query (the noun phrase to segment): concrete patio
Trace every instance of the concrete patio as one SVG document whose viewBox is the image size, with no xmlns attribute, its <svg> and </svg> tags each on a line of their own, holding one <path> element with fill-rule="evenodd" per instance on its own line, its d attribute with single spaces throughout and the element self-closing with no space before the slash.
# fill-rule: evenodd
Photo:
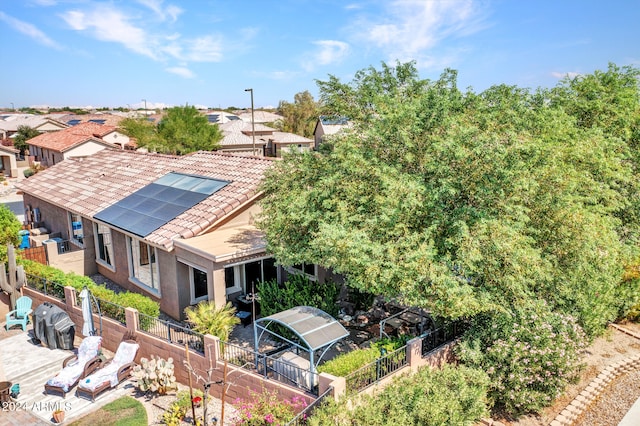
<svg viewBox="0 0 640 426">
<path fill-rule="evenodd" d="M 65 410 L 65 424 L 80 418 L 108 403 L 122 396 L 131 394 L 132 384 L 128 381 L 123 382 L 115 389 L 108 390 L 97 397 L 95 402 L 82 398 L 77 398 L 73 389 L 63 398 L 59 395 L 49 395 L 44 393 L 44 385 L 48 379 L 52 377 L 60 371 L 64 359 L 74 354 L 72 351 L 58 349 L 53 350 L 41 345 L 37 345 L 32 342 L 33 332 L 30 326 L 26 332 L 22 332 L 19 328 L 6 332 L 2 324 L 0 351 L 0 381 L 8 381 L 20 384 L 20 392 L 12 411 L 3 410 L 0 414 L 0 424 L 53 424 L 52 412 L 57 409 Z M 77 347 L 80 339 L 76 338 L 75 347 Z M 113 354 L 105 353 L 108 359 Z"/>
</svg>

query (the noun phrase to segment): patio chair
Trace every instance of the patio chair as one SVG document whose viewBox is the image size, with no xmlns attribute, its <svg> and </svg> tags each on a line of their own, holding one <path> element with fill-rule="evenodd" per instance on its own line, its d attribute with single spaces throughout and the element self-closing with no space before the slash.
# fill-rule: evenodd
<svg viewBox="0 0 640 426">
<path fill-rule="evenodd" d="M 101 359 L 98 355 L 102 339 L 100 336 L 90 336 L 85 338 L 79 346 L 77 355 L 73 355 L 67 358 L 63 362 L 63 369 L 54 377 L 48 380 L 44 386 L 46 393 L 60 393 L 64 398 L 71 388 L 77 385 L 79 380 L 86 377 L 98 369 L 101 364 Z"/>
<path fill-rule="evenodd" d="M 76 391 L 77 396 L 86 398 L 91 397 L 91 401 L 95 401 L 96 396 L 105 390 L 111 388 L 116 387 L 124 380 L 129 377 L 133 368 L 135 357 L 139 348 L 139 344 L 132 340 L 124 340 L 119 345 L 113 359 L 107 362 L 104 366 L 80 381 Z"/>
<path fill-rule="evenodd" d="M 23 296 L 18 298 L 16 302 L 16 309 L 6 314 L 6 322 L 5 327 L 8 331 L 11 325 L 21 325 L 23 331 L 26 331 L 26 326 L 29 321 L 29 316 L 32 312 L 31 305 L 32 307 L 32 301 L 28 296 Z"/>
</svg>

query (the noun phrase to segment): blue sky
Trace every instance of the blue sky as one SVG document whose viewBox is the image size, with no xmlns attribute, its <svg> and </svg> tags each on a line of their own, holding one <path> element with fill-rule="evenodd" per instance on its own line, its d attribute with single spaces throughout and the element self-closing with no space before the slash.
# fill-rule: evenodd
<svg viewBox="0 0 640 426">
<path fill-rule="evenodd" d="M 459 70 L 459 86 L 479 92 L 497 83 L 533 88 L 554 86 L 562 76 L 604 70 L 609 62 L 640 67 L 640 4 L 639 0 L 421 0 L 417 1 L 251 0 L 237 1 L 181 0 L 0 0 L 0 52 L 4 64 L 0 67 L 0 107 L 46 105 L 58 106 L 141 107 L 145 98 L 148 106 L 194 105 L 212 107 L 250 107 L 250 95 L 244 89 L 253 87 L 255 107 L 277 106 L 279 100 L 293 101 L 294 95 L 307 89 L 317 98 L 316 80 L 326 80 L 329 74 L 349 82 L 356 71 L 385 62 L 416 60 L 422 78 L 436 79 L 447 66 Z"/>
</svg>

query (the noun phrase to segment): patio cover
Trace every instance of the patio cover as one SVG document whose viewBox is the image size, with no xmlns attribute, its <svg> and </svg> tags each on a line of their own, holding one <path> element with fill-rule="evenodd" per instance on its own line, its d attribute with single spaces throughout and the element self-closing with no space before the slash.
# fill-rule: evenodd
<svg viewBox="0 0 640 426">
<path fill-rule="evenodd" d="M 303 306 L 298 306 L 266 317 L 255 320 L 256 327 L 266 331 L 271 322 L 275 322 L 284 326 L 293 331 L 307 347 L 311 352 L 331 345 L 348 336 L 349 332 L 334 318 L 325 312 L 315 307 Z"/>
</svg>

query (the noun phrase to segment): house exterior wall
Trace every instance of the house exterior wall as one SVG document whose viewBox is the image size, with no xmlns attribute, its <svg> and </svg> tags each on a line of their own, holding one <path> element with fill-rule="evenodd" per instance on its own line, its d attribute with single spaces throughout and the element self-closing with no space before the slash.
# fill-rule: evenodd
<svg viewBox="0 0 640 426">
<path fill-rule="evenodd" d="M 64 152 L 63 157 L 65 159 L 73 157 L 81 157 L 91 155 L 102 150 L 106 148 L 105 144 L 98 143 L 94 141 L 88 141 Z"/>
<path fill-rule="evenodd" d="M 58 131 L 63 129 L 67 127 L 65 127 L 49 121 L 47 121 L 41 125 L 36 127 L 36 130 L 43 133 L 45 132 L 49 132 Z"/>
<path fill-rule="evenodd" d="M 130 138 L 126 135 L 117 131 L 114 131 L 102 137 L 103 140 L 114 144 L 124 145 L 130 142 Z"/>
</svg>

